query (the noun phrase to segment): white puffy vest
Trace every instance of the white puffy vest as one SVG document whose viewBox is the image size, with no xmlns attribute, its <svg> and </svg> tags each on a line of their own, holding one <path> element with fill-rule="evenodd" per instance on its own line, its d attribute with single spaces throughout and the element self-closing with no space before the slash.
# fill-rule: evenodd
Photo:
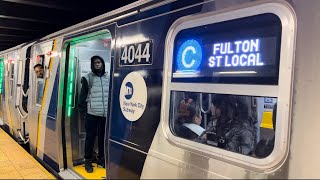
<svg viewBox="0 0 320 180">
<path fill-rule="evenodd" d="M 101 77 L 96 76 L 96 75 L 91 72 L 84 76 L 88 82 L 88 86 L 89 90 L 87 100 L 87 113 L 93 115 L 102 117 L 106 117 L 107 116 L 109 91 L 109 79 L 110 78 L 105 75 Z"/>
</svg>

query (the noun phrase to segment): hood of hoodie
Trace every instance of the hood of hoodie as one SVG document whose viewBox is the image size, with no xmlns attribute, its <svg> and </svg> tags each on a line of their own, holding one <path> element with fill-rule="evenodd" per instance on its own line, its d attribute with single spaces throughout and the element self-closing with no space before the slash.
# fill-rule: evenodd
<svg viewBox="0 0 320 180">
<path fill-rule="evenodd" d="M 95 68 L 94 65 L 94 61 L 93 63 L 94 59 L 91 59 L 91 71 L 96 75 L 100 77 L 104 75 L 105 73 L 105 64 L 104 60 L 100 59 L 102 62 L 102 69 L 100 69 L 100 70 Z"/>
</svg>

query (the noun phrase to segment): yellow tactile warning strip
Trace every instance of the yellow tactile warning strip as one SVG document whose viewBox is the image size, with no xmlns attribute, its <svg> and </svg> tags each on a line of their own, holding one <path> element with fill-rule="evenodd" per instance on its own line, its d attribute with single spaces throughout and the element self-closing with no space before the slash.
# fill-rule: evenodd
<svg viewBox="0 0 320 180">
<path fill-rule="evenodd" d="M 105 168 L 101 168 L 97 167 L 97 164 L 96 163 L 92 163 L 93 167 L 93 172 L 91 173 L 87 173 L 84 167 L 84 165 L 80 165 L 73 167 L 74 170 L 82 176 L 87 179 L 106 179 L 106 170 Z"/>
<path fill-rule="evenodd" d="M 53 175 L 49 173 L 46 169 L 29 154 L 19 145 L 7 134 L 0 127 L 0 179 L 57 179 Z"/>
</svg>

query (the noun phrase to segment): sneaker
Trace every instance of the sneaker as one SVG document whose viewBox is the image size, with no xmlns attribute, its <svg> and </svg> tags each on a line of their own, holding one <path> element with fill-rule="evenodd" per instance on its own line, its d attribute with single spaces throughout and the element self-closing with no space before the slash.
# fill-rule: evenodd
<svg viewBox="0 0 320 180">
<path fill-rule="evenodd" d="M 105 159 L 103 158 L 101 158 L 99 159 L 97 165 L 98 163 L 98 167 L 105 168 Z"/>
<path fill-rule="evenodd" d="M 92 173 L 93 171 L 93 167 L 90 160 L 85 160 L 85 169 L 88 173 Z"/>
</svg>

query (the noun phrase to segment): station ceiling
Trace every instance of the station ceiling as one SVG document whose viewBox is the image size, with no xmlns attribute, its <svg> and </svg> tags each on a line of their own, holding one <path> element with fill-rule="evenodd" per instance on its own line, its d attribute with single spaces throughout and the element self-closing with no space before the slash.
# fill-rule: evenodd
<svg viewBox="0 0 320 180">
<path fill-rule="evenodd" d="M 0 51 L 4 50 L 29 41 L 43 37 L 49 34 L 70 26 L 108 12 L 136 1 L 137 0 L 85 0 L 87 1 L 79 0 L 0 0 Z"/>
</svg>

